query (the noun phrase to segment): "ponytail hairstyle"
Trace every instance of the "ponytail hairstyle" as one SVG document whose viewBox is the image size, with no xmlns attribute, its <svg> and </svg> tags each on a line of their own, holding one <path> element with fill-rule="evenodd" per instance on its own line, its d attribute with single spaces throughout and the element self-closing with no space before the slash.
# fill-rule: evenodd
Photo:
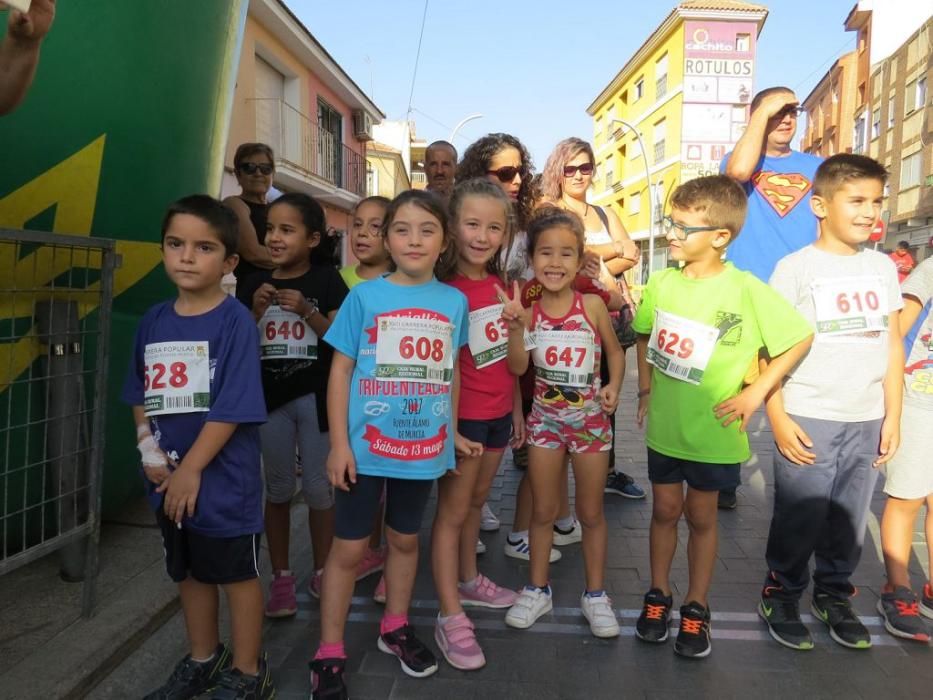
<svg viewBox="0 0 933 700">
<path fill-rule="evenodd" d="M 451 239 L 457 241 L 462 204 L 468 197 L 485 197 L 496 201 L 502 206 L 506 225 L 503 238 L 503 245 L 509 241 L 514 227 L 514 214 L 511 200 L 499 186 L 484 177 L 458 182 L 453 191 L 448 204 Z M 448 280 L 455 274 L 457 266 L 458 251 L 456 246 L 452 246 L 453 256 L 447 255 L 446 250 L 440 261 L 444 263 L 438 267 L 438 279 Z M 487 263 L 486 271 L 497 278 L 502 279 L 500 248 Z"/>
</svg>

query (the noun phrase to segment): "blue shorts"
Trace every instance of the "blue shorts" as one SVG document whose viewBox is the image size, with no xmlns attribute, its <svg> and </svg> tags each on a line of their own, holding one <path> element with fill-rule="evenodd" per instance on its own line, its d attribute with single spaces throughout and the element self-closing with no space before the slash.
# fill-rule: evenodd
<svg viewBox="0 0 933 700">
<path fill-rule="evenodd" d="M 357 474 L 357 482 L 350 487 L 350 492 L 335 488 L 335 536 L 347 540 L 357 540 L 369 537 L 374 527 L 374 519 L 385 489 L 385 524 L 400 534 L 417 534 L 420 530 L 423 517 L 435 480 L 421 480 L 380 477 Z"/>
<path fill-rule="evenodd" d="M 689 487 L 701 491 L 734 490 L 740 483 L 740 464 L 718 464 L 698 462 L 665 455 L 655 451 L 647 447 L 649 480 L 654 484 L 677 484 L 686 482 Z"/>
<path fill-rule="evenodd" d="M 503 451 L 508 444 L 512 429 L 512 416 L 511 412 L 499 418 L 484 420 L 458 419 L 458 431 L 463 437 L 482 444 L 487 451 Z"/>
</svg>

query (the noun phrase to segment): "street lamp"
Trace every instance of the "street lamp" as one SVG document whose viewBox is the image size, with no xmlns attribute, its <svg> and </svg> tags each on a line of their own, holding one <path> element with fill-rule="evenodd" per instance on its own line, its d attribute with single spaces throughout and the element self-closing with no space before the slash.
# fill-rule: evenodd
<svg viewBox="0 0 933 700">
<path fill-rule="evenodd" d="M 448 140 L 451 143 L 453 143 L 455 137 L 460 129 L 468 122 L 477 119 L 482 118 L 484 115 L 477 113 L 468 116 L 462 119 L 453 129 Z"/>
<path fill-rule="evenodd" d="M 610 136 L 613 134 L 612 125 L 618 123 L 634 133 L 643 157 L 647 187 L 649 211 L 648 236 L 649 247 L 648 264 L 648 276 L 650 276 L 653 268 L 654 252 L 654 222 L 653 189 L 647 151 L 639 131 L 630 122 L 617 118 L 611 118 L 607 125 Z"/>
</svg>

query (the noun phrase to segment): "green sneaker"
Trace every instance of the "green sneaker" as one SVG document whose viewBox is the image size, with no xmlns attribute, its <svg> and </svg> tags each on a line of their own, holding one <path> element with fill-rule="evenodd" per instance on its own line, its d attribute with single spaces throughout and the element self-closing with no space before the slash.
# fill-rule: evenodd
<svg viewBox="0 0 933 700">
<path fill-rule="evenodd" d="M 790 598 L 768 593 L 770 587 L 763 592 L 758 608 L 758 614 L 768 625 L 770 635 L 779 643 L 786 647 L 797 650 L 811 650 L 814 645 L 808 629 L 802 622 L 799 611 L 799 601 L 795 598 Z"/>
<path fill-rule="evenodd" d="M 260 657 L 257 676 L 251 676 L 243 673 L 238 669 L 230 667 L 219 675 L 215 683 L 199 696 L 199 700 L 273 700 L 277 694 L 271 676 L 265 654 Z"/>
<path fill-rule="evenodd" d="M 850 601 L 846 598 L 840 598 L 828 593 L 815 591 L 811 600 L 811 611 L 814 615 L 828 626 L 831 638 L 839 644 L 852 649 L 869 649 L 872 644 L 870 634 L 852 609 Z"/>
</svg>

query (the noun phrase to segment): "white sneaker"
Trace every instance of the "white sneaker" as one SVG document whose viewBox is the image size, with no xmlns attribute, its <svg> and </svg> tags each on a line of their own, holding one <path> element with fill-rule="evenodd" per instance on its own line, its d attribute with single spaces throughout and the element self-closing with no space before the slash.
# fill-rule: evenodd
<svg viewBox="0 0 933 700">
<path fill-rule="evenodd" d="M 561 530 L 556 523 L 553 527 L 553 544 L 556 546 L 563 546 L 575 544 L 581 542 L 582 538 L 582 529 L 579 522 L 574 519 L 573 526 L 568 530 Z"/>
<path fill-rule="evenodd" d="M 483 554 L 487 551 L 487 547 L 484 542 L 478 538 L 476 546 L 476 554 Z"/>
<path fill-rule="evenodd" d="M 543 591 L 534 587 L 525 587 L 519 594 L 518 599 L 509 609 L 504 620 L 508 626 L 520 629 L 526 629 L 532 626 L 540 617 L 553 609 L 551 593 Z"/>
<path fill-rule="evenodd" d="M 499 530 L 501 524 L 499 519 L 491 510 L 487 503 L 484 503 L 482 507 L 481 513 L 480 530 L 486 532 L 494 532 Z"/>
<path fill-rule="evenodd" d="M 589 623 L 591 632 L 595 636 L 601 638 L 609 638 L 618 636 L 620 632 L 619 625 L 609 597 L 605 592 L 600 597 L 589 597 L 584 593 L 581 597 L 581 611 Z"/>
<path fill-rule="evenodd" d="M 504 548 L 504 553 L 510 557 L 526 561 L 530 561 L 530 550 L 529 539 L 526 537 L 522 538 L 516 543 L 510 542 L 511 534 L 507 539 Z M 549 562 L 553 563 L 561 559 L 562 553 L 558 550 L 552 547 L 550 553 Z"/>
</svg>

